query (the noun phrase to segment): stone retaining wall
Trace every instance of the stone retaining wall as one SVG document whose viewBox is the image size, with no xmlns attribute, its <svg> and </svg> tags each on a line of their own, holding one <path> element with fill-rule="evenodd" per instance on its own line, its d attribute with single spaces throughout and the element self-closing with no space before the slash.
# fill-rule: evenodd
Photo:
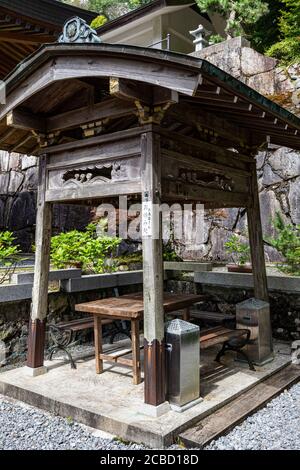
<svg viewBox="0 0 300 470">
<path fill-rule="evenodd" d="M 31 299 L 17 302 L 8 302 L 0 303 L 0 341 L 5 342 L 6 354 L 6 364 L 10 364 L 22 361 L 26 359 L 27 344 Z M 71 319 L 81 318 L 82 314 L 77 314 L 74 309 L 75 304 L 99 299 L 115 295 L 113 288 L 108 289 L 98 289 L 93 291 L 73 293 L 73 294 L 59 292 L 50 294 L 47 319 L 47 323 L 58 323 L 61 321 L 67 321 Z M 132 286 L 120 287 L 119 290 L 120 295 L 141 290 L 142 286 L 133 284 Z M 78 333 L 78 338 L 81 340 L 91 339 L 92 335 L 91 331 Z"/>
<path fill-rule="evenodd" d="M 236 304 L 254 296 L 253 290 L 249 289 L 209 285 L 204 285 L 194 282 L 193 278 L 189 275 L 185 275 L 183 279 L 171 279 L 167 281 L 167 287 L 169 291 L 188 293 L 207 294 L 211 300 L 201 303 L 200 310 L 227 313 L 235 315 Z M 273 336 L 278 339 L 285 340 L 293 340 L 300 339 L 300 293 L 282 292 L 274 291 L 269 291 Z"/>
</svg>

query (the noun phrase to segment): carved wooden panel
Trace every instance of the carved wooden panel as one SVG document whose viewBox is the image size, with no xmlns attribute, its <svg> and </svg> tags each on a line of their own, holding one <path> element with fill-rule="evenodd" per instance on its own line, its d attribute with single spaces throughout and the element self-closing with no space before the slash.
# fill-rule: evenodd
<svg viewBox="0 0 300 470">
<path fill-rule="evenodd" d="M 136 181 L 140 179 L 140 158 L 137 157 L 114 160 L 108 160 L 97 163 L 93 163 L 82 165 L 76 165 L 56 170 L 50 170 L 48 178 L 48 189 L 62 189 L 79 188 L 93 186 L 100 186 L 104 184 L 110 183 L 130 181 Z"/>
<path fill-rule="evenodd" d="M 178 188 L 188 187 L 191 185 L 195 187 L 217 190 L 221 192 L 242 193 L 247 193 L 249 188 L 249 177 L 245 171 L 238 169 L 235 170 L 224 165 L 217 164 L 208 160 L 197 159 L 188 155 L 167 152 L 163 152 L 162 167 L 162 177 L 166 187 L 166 181 L 177 183 Z"/>
</svg>

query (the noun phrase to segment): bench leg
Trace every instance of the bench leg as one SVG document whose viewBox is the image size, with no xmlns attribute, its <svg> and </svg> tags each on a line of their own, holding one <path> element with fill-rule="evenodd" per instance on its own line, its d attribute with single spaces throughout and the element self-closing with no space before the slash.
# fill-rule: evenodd
<svg viewBox="0 0 300 470">
<path fill-rule="evenodd" d="M 70 353 L 65 347 L 58 345 L 52 347 L 49 352 L 49 360 L 52 361 L 53 355 L 60 350 L 64 352 L 67 356 L 70 362 L 71 366 L 72 369 L 76 369 L 77 367 Z"/>
<path fill-rule="evenodd" d="M 183 318 L 183 320 L 189 322 L 190 320 L 190 308 L 188 307 L 184 309 Z"/>
<path fill-rule="evenodd" d="M 218 353 L 215 359 L 216 362 L 220 363 L 220 358 L 225 355 L 227 351 L 233 351 L 239 354 L 244 357 L 244 358 L 247 362 L 249 366 L 249 369 L 253 371 L 257 371 L 256 370 L 252 362 L 246 353 L 240 348 L 231 346 L 225 342 L 222 346 L 221 350 Z"/>
<path fill-rule="evenodd" d="M 139 321 L 137 320 L 132 320 L 131 323 L 131 337 L 132 345 L 133 367 L 133 382 L 136 386 L 137 385 L 141 383 L 141 367 L 140 354 Z"/>
<path fill-rule="evenodd" d="M 249 368 L 250 370 L 255 371 L 256 371 L 256 370 L 252 362 L 246 353 L 241 349 L 236 352 L 245 358 L 244 359 L 248 362 Z"/>
<path fill-rule="evenodd" d="M 218 353 L 215 359 L 216 362 L 220 363 L 220 360 L 223 355 L 225 355 L 227 349 L 226 344 L 225 342 L 222 346 L 221 350 Z"/>
<path fill-rule="evenodd" d="M 100 375 L 103 371 L 103 361 L 100 357 L 103 351 L 102 350 L 102 325 L 101 318 L 95 315 L 94 318 L 94 337 L 95 353 L 96 369 L 96 373 Z"/>
</svg>

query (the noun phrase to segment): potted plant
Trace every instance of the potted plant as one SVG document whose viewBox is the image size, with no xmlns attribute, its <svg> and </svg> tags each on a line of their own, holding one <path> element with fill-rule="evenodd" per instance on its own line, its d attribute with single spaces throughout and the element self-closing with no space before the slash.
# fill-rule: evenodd
<svg viewBox="0 0 300 470">
<path fill-rule="evenodd" d="M 248 244 L 241 242 L 237 235 L 233 234 L 225 244 L 227 254 L 231 255 L 232 259 L 234 262 L 227 265 L 228 272 L 251 273 L 252 271 L 252 267 L 250 263 L 250 248 Z"/>
</svg>

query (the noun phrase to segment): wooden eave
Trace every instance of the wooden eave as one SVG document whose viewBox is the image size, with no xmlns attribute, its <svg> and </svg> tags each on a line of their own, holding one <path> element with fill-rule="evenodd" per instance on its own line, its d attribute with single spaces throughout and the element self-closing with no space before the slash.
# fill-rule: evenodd
<svg viewBox="0 0 300 470">
<path fill-rule="evenodd" d="M 109 21 L 97 29 L 97 33 L 101 38 L 101 35 L 128 24 L 138 20 L 143 19 L 147 15 L 154 13 L 162 8 L 169 7 L 191 5 L 195 4 L 195 1 L 191 0 L 155 0 L 145 5 L 135 9 L 119 17 Z"/>
<path fill-rule="evenodd" d="M 46 43 L 55 42 L 65 21 L 71 17 L 78 15 L 90 23 L 97 14 L 53 0 L 0 0 L 0 80 L 2 80 L 18 63 L 38 49 L 42 43 Z"/>
<path fill-rule="evenodd" d="M 39 148 L 36 132 L 29 131 L 23 128 L 11 127 L 7 120 L 8 113 L 19 110 L 36 116 L 39 123 L 39 133 L 57 132 L 60 126 L 66 129 L 66 112 L 72 128 L 87 124 L 100 115 L 104 120 L 106 110 L 114 120 L 130 116 L 134 122 L 136 114 L 133 106 L 129 103 L 119 100 L 112 101 L 109 96 L 109 77 L 116 77 L 137 81 L 141 86 L 162 87 L 171 89 L 179 94 L 179 103 L 171 106 L 166 115 L 166 120 L 170 126 L 182 125 L 184 133 L 193 128 L 211 132 L 217 138 L 220 134 L 225 140 L 224 145 L 235 147 L 238 133 L 244 142 L 240 145 L 257 146 L 261 143 L 267 142 L 300 150 L 300 119 L 231 76 L 208 62 L 186 55 L 139 47 L 102 44 L 80 44 L 72 45 L 54 44 L 43 46 L 26 61 L 20 64 L 6 79 L 7 93 L 7 104 L 0 106 L 0 148 L 6 150 L 16 150 L 21 153 L 37 153 Z M 102 89 L 104 95 L 91 105 L 91 91 Z M 112 127 L 118 130 L 118 120 Z M 36 80 L 40 72 L 40 82 Z M 61 99 L 59 94 L 64 89 Z"/>
</svg>

